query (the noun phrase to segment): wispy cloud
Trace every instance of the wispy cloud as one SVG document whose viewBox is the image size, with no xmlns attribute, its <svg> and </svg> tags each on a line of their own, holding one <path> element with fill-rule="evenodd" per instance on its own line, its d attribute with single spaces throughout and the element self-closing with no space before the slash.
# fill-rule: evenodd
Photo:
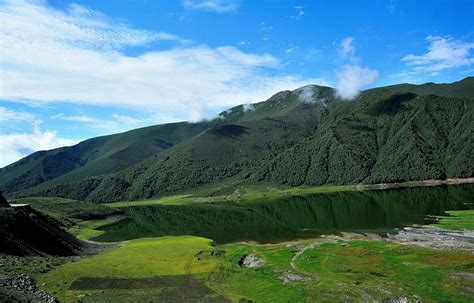
<svg viewBox="0 0 474 303">
<path fill-rule="evenodd" d="M 113 114 L 110 120 L 84 115 L 67 115 L 61 113 L 50 117 L 55 120 L 59 120 L 77 123 L 79 123 L 91 128 L 104 129 L 102 130 L 114 131 L 118 132 L 131 127 L 135 127 L 143 124 L 143 120 L 136 119 L 125 115 Z"/>
<path fill-rule="evenodd" d="M 198 10 L 215 12 L 220 13 L 225 13 L 232 12 L 236 11 L 239 7 L 240 3 L 236 0 L 183 0 L 183 6 L 185 9 Z"/>
<path fill-rule="evenodd" d="M 7 100 L 34 100 L 38 102 L 73 102 L 83 104 L 102 104 L 148 108 L 155 111 L 165 108 L 174 115 L 195 119 L 199 119 L 218 108 L 263 100 L 278 90 L 293 89 L 313 81 L 281 73 L 277 76 L 270 75 L 269 71 L 283 67 L 280 61 L 271 55 L 248 53 L 231 46 L 211 48 L 205 45 L 183 44 L 184 39 L 167 33 L 159 33 L 134 29 L 124 24 L 118 23 L 99 13 L 77 5 L 70 6 L 67 10 L 59 10 L 39 2 L 8 1 L 0 3 L 2 54 L 0 61 L 2 76 L 0 83 L 0 98 Z M 133 56 L 128 55 L 123 49 L 158 42 L 163 39 L 175 41 L 177 46 L 167 50 L 153 51 Z"/>
<path fill-rule="evenodd" d="M 65 121 L 78 123 L 86 125 L 87 127 L 108 130 L 112 130 L 117 129 L 118 124 L 114 121 L 110 121 L 96 118 L 84 115 L 70 115 L 58 114 L 51 117 L 52 119 Z"/>
<path fill-rule="evenodd" d="M 302 18 L 303 17 L 305 13 L 304 10 L 304 6 L 300 5 L 298 5 L 293 7 L 296 11 L 296 15 L 292 15 L 291 18 L 294 19 L 298 20 Z"/>
<path fill-rule="evenodd" d="M 359 65 L 360 59 L 356 54 L 355 39 L 352 37 L 347 37 L 342 39 L 339 46 L 339 50 L 342 55 L 343 59 L 346 63 L 342 65 L 336 75 L 338 80 L 336 87 L 337 89 L 337 94 L 344 99 L 350 100 L 356 97 L 359 93 L 361 89 L 365 88 L 377 80 L 379 75 L 377 71 L 369 68 L 365 67 Z"/>
<path fill-rule="evenodd" d="M 348 58 L 351 60 L 354 60 L 355 56 L 356 49 L 354 43 L 354 37 L 347 37 L 343 39 L 342 38 L 340 45 L 340 50 L 343 57 Z"/>
<path fill-rule="evenodd" d="M 408 65 L 413 67 L 414 71 L 425 72 L 439 72 L 453 68 L 469 66 L 474 64 L 474 56 L 472 53 L 474 46 L 474 42 L 467 42 L 456 40 L 448 36 L 431 36 L 426 37 L 426 42 L 430 42 L 426 53 L 420 55 L 410 54 L 403 57 L 402 60 Z"/>
<path fill-rule="evenodd" d="M 142 123 L 142 120 L 130 117 L 125 115 L 113 114 L 112 117 L 114 120 L 120 123 L 128 125 L 138 125 Z"/>
<path fill-rule="evenodd" d="M 34 115 L 30 113 L 22 111 L 17 111 L 1 106 L 0 107 L 0 123 L 1 121 L 4 125 L 6 124 L 18 122 L 27 123 L 31 123 L 36 124 L 40 122 L 40 120 Z"/>
</svg>

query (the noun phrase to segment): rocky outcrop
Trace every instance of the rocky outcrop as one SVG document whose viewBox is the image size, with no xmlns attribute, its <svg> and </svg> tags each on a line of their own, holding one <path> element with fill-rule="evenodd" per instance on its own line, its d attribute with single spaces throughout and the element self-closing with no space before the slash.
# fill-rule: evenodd
<svg viewBox="0 0 474 303">
<path fill-rule="evenodd" d="M 264 265 L 265 263 L 265 261 L 263 259 L 259 258 L 254 254 L 249 254 L 251 255 L 246 255 L 242 256 L 238 263 L 239 266 L 245 268 L 259 267 Z"/>
<path fill-rule="evenodd" d="M 47 303 L 54 303 L 59 302 L 57 299 L 46 292 L 37 288 L 35 280 L 31 277 L 27 275 L 22 274 L 17 276 L 11 277 L 0 276 L 0 287 L 8 290 L 13 293 L 18 292 L 22 295 L 22 298 L 27 298 L 27 300 L 32 302 Z"/>
<path fill-rule="evenodd" d="M 285 271 L 280 277 L 280 279 L 284 281 L 284 283 L 287 283 L 301 281 L 310 281 L 312 277 L 304 275 L 300 275 L 287 271 Z"/>
<path fill-rule="evenodd" d="M 405 245 L 412 245 L 427 248 L 433 248 L 442 250 L 463 251 L 470 254 L 474 254 L 474 231 L 464 230 L 466 231 L 461 231 L 447 230 L 430 226 L 412 226 L 403 228 L 398 234 L 388 234 L 387 241 Z"/>
</svg>

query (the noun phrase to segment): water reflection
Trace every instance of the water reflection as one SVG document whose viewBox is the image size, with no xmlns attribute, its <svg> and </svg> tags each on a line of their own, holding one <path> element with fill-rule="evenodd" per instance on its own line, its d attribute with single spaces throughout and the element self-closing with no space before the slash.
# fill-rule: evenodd
<svg viewBox="0 0 474 303">
<path fill-rule="evenodd" d="M 446 210 L 456 210 L 472 208 L 474 185 L 458 185 L 427 188 L 396 189 L 380 191 L 348 192 L 291 197 L 249 204 L 227 203 L 184 205 L 166 205 L 131 207 L 124 209 L 128 216 L 127 220 L 102 228 L 107 232 L 97 239 L 104 241 L 116 241 L 143 237 L 173 235 L 195 235 L 213 239 L 220 243 L 225 243 L 248 240 L 267 243 L 345 231 L 375 232 L 382 233 L 392 232 L 396 229 L 411 224 L 427 224 L 427 216 L 444 215 Z"/>
</svg>

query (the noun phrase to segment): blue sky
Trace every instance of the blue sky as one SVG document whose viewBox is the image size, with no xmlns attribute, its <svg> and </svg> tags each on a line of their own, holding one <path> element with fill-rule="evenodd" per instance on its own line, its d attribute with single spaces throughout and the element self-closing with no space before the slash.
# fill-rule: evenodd
<svg viewBox="0 0 474 303">
<path fill-rule="evenodd" d="M 205 0 L 161 1 L 63 1 L 8 1 L 0 0 L 0 168 L 34 151 L 72 144 L 91 137 L 119 132 L 143 126 L 182 120 L 196 121 L 216 116 L 218 112 L 235 105 L 262 101 L 280 90 L 293 89 L 310 83 L 333 86 L 344 99 L 351 100 L 362 89 L 396 83 L 453 82 L 474 74 L 474 1 L 409 1 L 387 0 L 361 1 L 241 1 Z"/>
</svg>

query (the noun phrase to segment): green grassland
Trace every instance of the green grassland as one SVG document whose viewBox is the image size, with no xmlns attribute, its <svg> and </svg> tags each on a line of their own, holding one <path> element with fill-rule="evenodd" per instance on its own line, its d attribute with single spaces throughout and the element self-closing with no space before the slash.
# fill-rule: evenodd
<svg viewBox="0 0 474 303">
<path fill-rule="evenodd" d="M 171 276 L 186 275 L 201 279 L 218 268 L 220 262 L 216 258 L 204 257 L 198 259 L 195 255 L 202 251 L 209 255 L 213 248 L 209 245 L 211 241 L 203 238 L 183 236 L 185 237 L 170 237 L 143 239 L 123 243 L 119 248 L 112 248 L 99 255 L 82 259 L 76 262 L 72 262 L 39 277 L 39 284 L 45 283 L 45 288 L 53 294 L 59 297 L 60 301 L 74 301 L 84 295 L 93 295 L 95 291 L 89 292 L 85 291 L 83 286 L 78 289 L 69 289 L 78 278 L 101 281 L 103 279 L 133 279 L 150 278 L 162 276 Z M 135 295 L 133 291 L 127 298 L 135 300 Z M 107 297 L 115 292 L 114 288 L 105 294 Z M 141 289 L 147 292 L 148 288 L 137 287 L 137 292 Z M 173 287 L 187 287 L 178 283 Z M 160 289 L 150 292 L 151 297 Z M 101 293 L 102 289 L 96 290 L 97 293 Z M 113 302 L 114 296 L 109 296 Z M 122 301 L 128 301 L 123 296 Z"/>
<path fill-rule="evenodd" d="M 87 220 L 79 221 L 69 228 L 68 227 L 68 232 L 70 233 L 79 239 L 85 240 L 102 235 L 104 231 L 98 229 L 99 227 L 115 223 L 122 219 L 121 217 L 111 216 L 113 217 L 108 217 L 103 219 L 97 220 Z"/>
<path fill-rule="evenodd" d="M 449 229 L 454 230 L 474 230 L 474 210 L 465 210 L 463 211 L 446 211 L 451 216 L 438 217 L 439 221 L 436 225 L 441 228 Z"/>
<path fill-rule="evenodd" d="M 370 301 L 404 296 L 412 300 L 421 298 L 423 302 L 467 302 L 472 296 L 474 265 L 474 256 L 458 252 L 443 252 L 415 247 L 390 244 L 380 241 L 369 241 L 327 242 L 323 240 L 307 240 L 299 243 L 308 247 L 294 261 L 294 269 L 290 263 L 299 249 L 296 245 L 287 243 L 274 245 L 230 244 L 216 247 L 211 245 L 211 241 L 203 238 L 183 236 L 141 239 L 126 242 L 99 255 L 68 263 L 38 277 L 40 285 L 67 303 L 80 299 L 84 302 L 119 302 L 151 300 L 155 298 L 178 300 L 188 298 L 189 302 L 210 302 L 237 301 L 247 299 L 257 302 L 305 302 L 309 301 L 332 302 L 346 299 Z M 253 253 L 267 262 L 262 267 L 242 268 L 236 264 L 243 255 Z M 309 276 L 311 280 L 284 282 L 281 278 L 284 272 Z"/>
</svg>

